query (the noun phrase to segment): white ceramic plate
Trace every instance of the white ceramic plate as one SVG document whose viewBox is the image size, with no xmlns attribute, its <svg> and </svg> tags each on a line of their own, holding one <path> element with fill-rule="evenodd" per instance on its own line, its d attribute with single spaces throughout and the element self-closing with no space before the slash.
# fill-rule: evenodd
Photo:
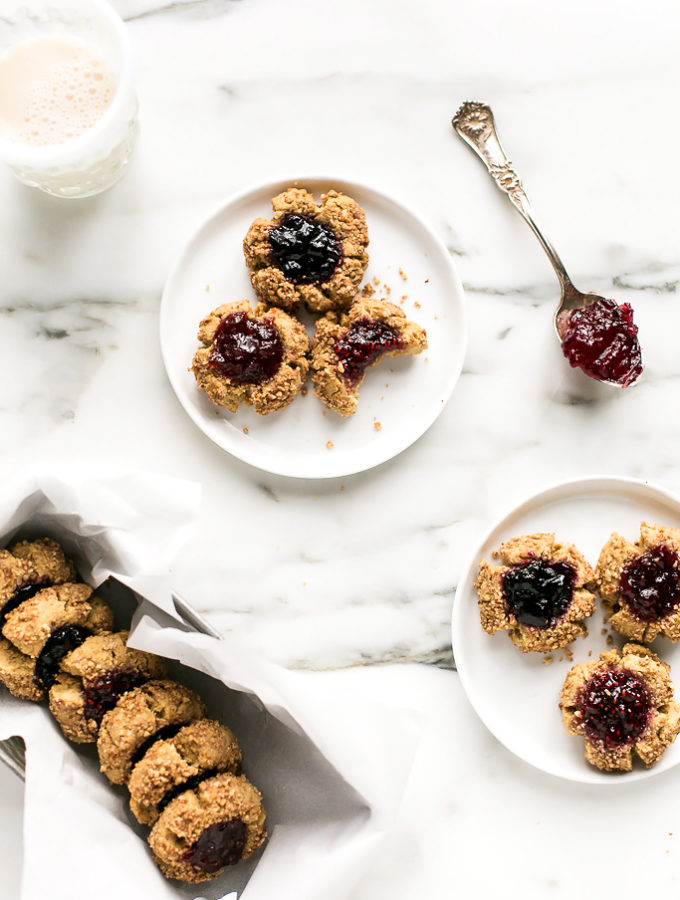
<svg viewBox="0 0 680 900">
<path fill-rule="evenodd" d="M 296 477 L 323 478 L 356 473 L 386 461 L 408 447 L 434 422 L 450 396 L 461 371 L 466 341 L 462 286 L 444 244 L 420 218 L 393 199 L 373 189 L 352 182 L 325 178 L 290 179 L 249 189 L 231 199 L 201 227 L 182 254 L 165 287 L 160 312 L 161 347 L 169 379 L 184 409 L 206 435 L 235 456 L 266 471 Z M 408 316 L 427 328 L 429 350 L 417 357 L 385 360 L 369 371 L 359 393 L 359 410 L 346 420 L 328 411 L 314 395 L 310 380 L 306 397 L 299 395 L 287 409 L 262 417 L 243 405 L 235 414 L 215 407 L 197 387 L 189 367 L 198 344 L 196 334 L 201 318 L 220 304 L 254 296 L 243 257 L 242 242 L 250 224 L 258 216 L 270 218 L 272 197 L 294 182 L 318 195 L 332 187 L 348 194 L 358 201 L 366 212 L 370 241 L 370 260 L 364 282 L 377 278 L 391 288 L 390 300 L 398 304 L 403 294 L 408 296 L 402 305 Z M 399 275 L 399 268 L 408 276 L 406 281 Z"/>
<path fill-rule="evenodd" d="M 589 635 L 572 643 L 573 663 L 567 660 L 564 651 L 555 651 L 553 664 L 544 666 L 542 653 L 520 654 L 504 631 L 489 636 L 481 630 L 474 582 L 481 558 L 491 561 L 491 553 L 507 538 L 537 531 L 555 532 L 559 540 L 574 543 L 594 567 L 601 548 L 614 530 L 634 541 L 639 537 L 639 524 L 644 520 L 680 528 L 680 500 L 665 490 L 633 479 L 596 477 L 559 484 L 528 499 L 494 526 L 473 555 L 462 577 L 455 596 L 452 624 L 454 654 L 461 681 L 472 704 L 490 731 L 512 752 L 538 769 L 573 781 L 616 784 L 646 778 L 680 764 L 680 738 L 667 749 L 661 760 L 648 770 L 634 766 L 632 773 L 604 774 L 585 761 L 583 739 L 566 734 L 558 707 L 559 692 L 567 673 L 573 664 L 594 659 L 608 647 L 602 632 L 604 615 L 601 604 L 588 622 Z M 670 663 L 677 698 L 680 694 L 680 647 L 660 638 L 651 647 Z M 614 633 L 614 645 L 620 647 L 625 642 Z"/>
</svg>

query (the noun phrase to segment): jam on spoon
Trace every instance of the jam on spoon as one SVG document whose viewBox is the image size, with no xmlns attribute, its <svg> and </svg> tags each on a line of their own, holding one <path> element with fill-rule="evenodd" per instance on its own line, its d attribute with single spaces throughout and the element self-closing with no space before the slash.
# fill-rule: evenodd
<svg viewBox="0 0 680 900">
<path fill-rule="evenodd" d="M 631 307 L 627 304 L 621 305 L 592 293 L 582 293 L 573 285 L 559 256 L 536 222 L 533 211 L 519 179 L 503 149 L 497 134 L 492 110 L 485 104 L 476 102 L 466 102 L 458 110 L 452 121 L 453 128 L 459 135 L 481 158 L 500 189 L 504 192 L 532 229 L 550 260 L 561 286 L 561 301 L 554 317 L 554 325 L 565 356 L 572 366 L 580 367 L 585 374 L 604 383 L 624 388 L 635 383 L 643 370 L 642 356 L 637 337 L 637 327 L 633 324 Z"/>
</svg>

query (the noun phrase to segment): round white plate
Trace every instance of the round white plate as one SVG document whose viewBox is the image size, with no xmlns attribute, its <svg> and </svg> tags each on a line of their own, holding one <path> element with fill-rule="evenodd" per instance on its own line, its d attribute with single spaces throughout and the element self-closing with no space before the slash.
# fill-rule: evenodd
<svg viewBox="0 0 680 900">
<path fill-rule="evenodd" d="M 530 498 L 495 525 L 475 552 L 464 571 L 454 601 L 452 625 L 454 655 L 461 681 L 472 705 L 491 732 L 513 753 L 541 770 L 576 782 L 613 784 L 646 778 L 680 764 L 680 738 L 667 749 L 660 761 L 648 770 L 635 766 L 631 773 L 606 774 L 585 762 L 583 738 L 569 736 L 563 726 L 558 705 L 559 695 L 565 676 L 573 664 L 596 659 L 601 651 L 609 649 L 602 631 L 604 614 L 601 603 L 588 622 L 589 635 L 572 643 L 573 662 L 569 662 L 564 651 L 554 651 L 552 665 L 542 664 L 543 653 L 520 654 L 504 631 L 488 636 L 481 629 L 474 583 L 481 558 L 491 561 L 491 554 L 501 542 L 515 536 L 539 531 L 555 533 L 558 539 L 575 544 L 594 567 L 602 547 L 613 530 L 634 541 L 639 537 L 639 523 L 644 520 L 680 528 L 680 500 L 661 488 L 628 478 L 595 477 L 558 484 Z M 680 693 L 680 645 L 659 638 L 652 646 L 671 667 L 677 697 Z M 625 641 L 613 632 L 615 646 L 620 648 Z"/>
<path fill-rule="evenodd" d="M 164 290 L 160 315 L 161 348 L 169 379 L 184 409 L 203 432 L 224 449 L 248 463 L 273 473 L 297 477 L 321 478 L 345 475 L 368 469 L 391 458 L 412 444 L 437 418 L 451 394 L 462 367 L 466 338 L 462 286 L 444 244 L 417 215 L 386 195 L 360 184 L 330 178 L 307 178 L 282 181 L 252 188 L 232 198 L 197 231 L 171 274 Z M 392 289 L 388 299 L 398 305 L 403 295 L 406 315 L 427 329 L 429 349 L 417 357 L 384 360 L 368 372 L 359 393 L 359 408 L 355 415 L 345 420 L 326 409 L 314 395 L 310 379 L 307 397 L 299 395 L 288 408 L 262 417 L 244 405 L 234 414 L 214 406 L 198 388 L 189 368 L 198 344 L 196 335 L 200 319 L 220 304 L 246 298 L 255 302 L 242 252 L 242 241 L 253 219 L 271 216 L 271 198 L 294 183 L 313 192 L 318 200 L 321 193 L 333 187 L 353 197 L 366 211 L 370 242 L 370 261 L 363 283 L 377 279 Z"/>
</svg>

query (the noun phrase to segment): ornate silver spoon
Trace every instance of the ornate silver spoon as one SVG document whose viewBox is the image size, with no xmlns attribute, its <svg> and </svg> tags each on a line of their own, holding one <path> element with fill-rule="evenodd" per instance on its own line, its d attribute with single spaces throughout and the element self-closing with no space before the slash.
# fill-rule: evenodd
<svg viewBox="0 0 680 900">
<path fill-rule="evenodd" d="M 464 102 L 452 120 L 453 127 L 459 135 L 480 157 L 499 188 L 505 193 L 536 235 L 550 260 L 561 286 L 561 300 L 554 317 L 554 326 L 565 355 L 572 366 L 579 366 L 587 375 L 619 388 L 634 384 L 643 370 L 642 356 L 637 338 L 637 329 L 632 322 L 632 311 L 627 304 L 619 305 L 594 293 L 583 293 L 576 289 L 555 249 L 536 223 L 533 211 L 516 172 L 502 147 L 496 131 L 493 114 L 489 106 L 478 102 Z M 588 355 L 597 357 L 596 362 L 588 364 Z M 586 345 L 588 340 L 596 343 L 589 349 Z"/>
</svg>

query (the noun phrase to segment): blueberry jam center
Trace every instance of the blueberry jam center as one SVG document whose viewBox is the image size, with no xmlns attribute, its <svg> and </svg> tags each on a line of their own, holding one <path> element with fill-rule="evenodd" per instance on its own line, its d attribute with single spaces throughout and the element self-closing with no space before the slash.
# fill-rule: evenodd
<svg viewBox="0 0 680 900">
<path fill-rule="evenodd" d="M 664 618 L 676 610 L 680 601 L 680 575 L 678 554 L 671 548 L 663 544 L 647 551 L 634 559 L 623 568 L 620 578 L 619 591 L 624 602 L 628 608 L 635 616 L 644 621 L 649 621 Z"/>
<path fill-rule="evenodd" d="M 284 348 L 278 329 L 268 320 L 257 320 L 249 318 L 246 312 L 241 311 L 228 314 L 218 326 L 212 346 L 209 361 L 210 366 L 235 384 L 260 384 L 272 378 L 279 369 L 283 356 Z"/>
<path fill-rule="evenodd" d="M 92 720 L 99 724 L 105 713 L 114 707 L 122 695 L 146 682 L 147 678 L 140 673 L 131 672 L 120 670 L 113 670 L 98 678 L 86 683 L 83 687 L 84 715 L 87 720 Z"/>
<path fill-rule="evenodd" d="M 160 813 L 175 798 L 186 791 L 194 789 L 202 782 L 218 774 L 218 769 L 212 769 L 197 774 L 176 785 L 165 793 L 160 801 L 158 802 L 157 807 Z"/>
<path fill-rule="evenodd" d="M 38 682 L 45 690 L 49 690 L 55 681 L 61 661 L 65 655 L 82 644 L 93 633 L 88 629 L 79 625 L 62 625 L 53 631 L 43 647 L 36 661 L 35 668 L 35 677 Z"/>
<path fill-rule="evenodd" d="M 565 613 L 572 599 L 574 582 L 576 573 L 573 565 L 562 561 L 549 561 L 538 557 L 518 563 L 507 570 L 502 577 L 502 592 L 508 613 L 513 615 L 519 623 L 539 628 L 551 627 Z"/>
<path fill-rule="evenodd" d="M 203 831 L 191 848 L 184 852 L 183 859 L 192 865 L 206 872 L 215 872 L 227 865 L 232 865 L 240 860 L 245 845 L 246 833 L 246 827 L 241 819 L 237 818 L 217 823 L 210 826 Z"/>
<path fill-rule="evenodd" d="M 5 605 L 0 612 L 0 629 L 4 625 L 7 615 L 15 609 L 25 601 L 36 595 L 38 592 L 51 584 L 47 579 L 36 581 L 28 581 L 16 588 L 12 596 Z"/>
<path fill-rule="evenodd" d="M 332 275 L 341 260 L 341 245 L 331 229 L 308 216 L 292 213 L 285 216 L 279 225 L 269 229 L 269 238 L 273 260 L 288 280 L 296 284 L 315 284 L 327 281 Z"/>
<path fill-rule="evenodd" d="M 392 327 L 381 321 L 372 321 L 368 319 L 361 319 L 351 325 L 338 341 L 333 349 L 343 367 L 343 374 L 348 384 L 356 384 L 360 379 L 368 366 L 374 363 L 385 353 L 389 351 L 403 349 L 405 345 L 397 329 Z"/>
<path fill-rule="evenodd" d="M 589 376 L 601 381 L 611 382 L 625 387 L 637 380 L 643 369 L 641 350 L 637 336 L 638 328 L 633 322 L 632 310 L 629 304 L 618 305 L 614 300 L 601 298 L 590 305 L 574 310 L 569 316 L 562 342 L 563 353 L 572 367 L 579 367 Z"/>
<path fill-rule="evenodd" d="M 606 748 L 613 748 L 632 743 L 643 733 L 648 724 L 652 705 L 652 699 L 649 691 L 642 680 L 626 669 L 608 669 L 593 676 L 580 691 L 577 700 L 577 705 L 588 736 L 603 742 Z"/>
</svg>

